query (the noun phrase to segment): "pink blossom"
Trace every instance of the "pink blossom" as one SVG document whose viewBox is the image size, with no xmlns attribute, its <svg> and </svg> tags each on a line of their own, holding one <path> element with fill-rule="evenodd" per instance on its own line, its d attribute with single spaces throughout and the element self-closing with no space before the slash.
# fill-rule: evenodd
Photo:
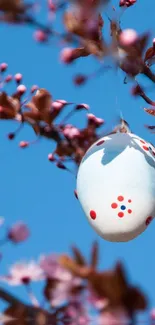
<svg viewBox="0 0 155 325">
<path fill-rule="evenodd" d="M 52 1 L 54 0 L 48 0 L 48 7 L 50 11 L 55 12 L 56 10 L 56 6 L 54 2 Z"/>
<path fill-rule="evenodd" d="M 58 257 L 56 255 L 52 254 L 48 256 L 42 256 L 40 260 L 40 266 L 44 272 L 45 276 L 48 278 L 54 279 L 59 281 L 54 290 L 52 290 L 51 294 L 51 305 L 55 307 L 61 304 L 68 299 L 73 299 L 73 297 L 71 293 L 71 289 L 74 287 L 81 285 L 82 281 L 80 278 L 75 277 L 68 271 L 61 266 L 58 261 Z"/>
<path fill-rule="evenodd" d="M 120 0 L 119 6 L 121 7 L 125 6 L 123 7 L 129 7 L 135 4 L 137 0 Z"/>
<path fill-rule="evenodd" d="M 55 160 L 55 158 L 53 154 L 51 153 L 49 154 L 48 155 L 48 159 L 49 161 L 54 162 Z"/>
<path fill-rule="evenodd" d="M 16 121 L 21 122 L 22 120 L 21 114 L 16 114 L 16 118 L 15 116 Z"/>
<path fill-rule="evenodd" d="M 8 66 L 8 64 L 6 63 L 2 63 L 1 65 L 0 63 L 0 68 L 1 72 L 3 72 L 7 70 Z"/>
<path fill-rule="evenodd" d="M 58 99 L 60 100 L 55 100 L 58 102 L 65 105 L 66 103 L 67 105 L 67 101 L 62 99 Z"/>
<path fill-rule="evenodd" d="M 52 254 L 51 255 L 45 256 L 41 256 L 40 261 L 40 266 L 44 272 L 46 277 L 59 280 L 65 280 L 70 279 L 71 274 L 59 264 L 57 255 Z"/>
<path fill-rule="evenodd" d="M 25 240 L 29 237 L 29 230 L 26 224 L 22 223 L 23 222 L 19 222 L 17 223 L 13 226 L 10 229 L 8 233 L 8 237 L 12 242 L 17 243 L 21 242 Z"/>
<path fill-rule="evenodd" d="M 25 141 L 21 141 L 19 144 L 20 149 L 21 148 L 25 148 L 29 146 L 29 142 Z"/>
<path fill-rule="evenodd" d="M 33 93 L 38 90 L 39 87 L 37 85 L 33 85 L 31 88 L 31 93 Z"/>
<path fill-rule="evenodd" d="M 92 323 L 87 310 L 83 305 L 82 303 L 78 302 L 71 302 L 69 306 L 67 308 L 65 312 L 65 316 L 70 318 L 70 325 L 84 325 L 95 324 L 93 323 Z"/>
<path fill-rule="evenodd" d="M 154 51 L 155 49 L 155 38 L 153 38 L 152 43 Z"/>
<path fill-rule="evenodd" d="M 109 312 L 102 312 L 99 317 L 98 321 L 98 325 L 120 325 L 122 324 L 127 325 L 128 323 L 128 317 L 126 312 L 123 308 L 119 308 Z"/>
<path fill-rule="evenodd" d="M 52 290 L 51 302 L 51 306 L 55 307 L 60 305 L 64 303 L 68 300 L 72 301 L 76 301 L 77 298 L 78 300 L 78 296 L 72 293 L 72 288 L 78 287 L 81 285 L 82 281 L 80 278 L 76 278 L 71 275 L 70 275 L 68 279 L 61 279 L 57 285 L 56 286 L 54 290 Z"/>
<path fill-rule="evenodd" d="M 104 120 L 100 118 L 98 118 L 94 115 L 90 113 L 88 115 L 87 113 L 88 120 L 93 122 L 98 126 L 102 125 L 103 123 L 104 125 Z"/>
<path fill-rule="evenodd" d="M 100 310 L 104 308 L 108 305 L 109 301 L 108 303 L 108 299 L 104 298 L 101 298 L 96 295 L 95 292 L 94 292 L 90 289 L 89 289 L 87 301 L 88 299 L 88 301 L 95 309 Z"/>
<path fill-rule="evenodd" d="M 65 128 L 71 129 L 73 126 L 72 124 L 66 124 Z"/>
<path fill-rule="evenodd" d="M 50 298 L 51 305 L 52 307 L 56 307 L 66 302 L 70 296 L 69 288 L 70 289 L 71 289 L 70 284 L 67 282 L 62 282 L 61 280 L 61 282 L 57 284 L 55 289 L 53 291 L 52 289 L 51 300 Z"/>
<path fill-rule="evenodd" d="M 73 277 L 71 273 L 61 266 L 58 260 L 58 256 L 54 254 L 50 254 L 52 255 L 45 256 L 41 256 L 40 261 L 40 266 L 44 272 L 46 276 L 46 277 L 59 280 L 60 281 L 65 281 L 63 282 L 69 281 L 73 279 Z"/>
<path fill-rule="evenodd" d="M 66 103 L 64 103 L 58 100 L 54 101 L 52 104 L 52 108 L 57 110 L 61 110 L 65 105 L 67 102 L 63 101 Z"/>
<path fill-rule="evenodd" d="M 2 325 L 7 324 L 8 324 L 12 322 L 14 323 L 16 320 L 16 318 L 9 316 L 4 313 L 0 313 L 0 324 L 4 324 Z"/>
<path fill-rule="evenodd" d="M 78 136 L 80 136 L 80 130 L 78 128 L 74 127 L 70 126 L 72 127 L 66 125 L 65 129 L 63 131 L 64 136 L 65 136 L 70 139 L 72 139 Z"/>
<path fill-rule="evenodd" d="M 91 18 L 95 16 L 96 17 L 99 12 L 100 11 L 104 9 L 110 1 L 111 0 L 105 0 L 89 1 L 85 0 L 81 1 L 75 0 L 73 1 L 72 2 L 72 10 L 74 13 L 75 16 L 76 14 L 77 19 L 81 19 L 81 18 L 85 17 L 89 20 Z"/>
<path fill-rule="evenodd" d="M 14 77 L 16 81 L 18 84 L 22 79 L 23 77 L 21 73 L 17 73 L 17 75 L 16 73 Z"/>
<path fill-rule="evenodd" d="M 8 83 L 11 81 L 12 81 L 13 77 L 12 75 L 8 75 L 7 77 L 6 75 L 5 82 Z"/>
<path fill-rule="evenodd" d="M 14 265 L 10 268 L 10 272 L 9 275 L 0 277 L 0 281 L 3 281 L 8 283 L 9 285 L 16 286 L 29 283 L 32 281 L 39 281 L 44 279 L 43 271 L 37 263 L 33 261 L 28 262 L 30 263 L 18 263 Z"/>
<path fill-rule="evenodd" d="M 154 320 L 155 320 L 155 308 L 153 308 L 150 313 L 151 319 Z"/>
<path fill-rule="evenodd" d="M 26 91 L 26 86 L 21 84 L 21 86 L 20 84 L 17 88 L 17 90 L 20 94 L 24 94 Z"/>
<path fill-rule="evenodd" d="M 34 33 L 34 37 L 37 42 L 43 42 L 47 41 L 48 37 L 47 33 L 46 33 L 42 30 L 38 30 Z"/>
<path fill-rule="evenodd" d="M 64 63 L 68 64 L 72 62 L 74 59 L 74 49 L 72 48 L 67 47 L 63 49 L 60 54 L 60 60 Z"/>
<path fill-rule="evenodd" d="M 138 38 L 138 35 L 136 31 L 132 29 L 126 29 L 122 31 L 119 37 L 120 45 L 125 46 L 129 46 L 135 42 Z"/>
</svg>

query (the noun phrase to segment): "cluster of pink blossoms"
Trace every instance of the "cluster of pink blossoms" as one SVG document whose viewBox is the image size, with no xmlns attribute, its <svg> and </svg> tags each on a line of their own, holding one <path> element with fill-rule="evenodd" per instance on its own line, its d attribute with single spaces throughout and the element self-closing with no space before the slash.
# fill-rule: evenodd
<svg viewBox="0 0 155 325">
<path fill-rule="evenodd" d="M 59 324 L 60 320 L 63 324 L 74 325 L 88 325 L 95 322 L 96 325 L 113 325 L 128 324 L 135 315 L 140 311 L 145 311 L 148 304 L 147 299 L 140 289 L 131 285 L 128 280 L 123 264 L 117 263 L 115 267 L 107 271 L 98 271 L 97 268 L 99 257 L 98 246 L 96 242 L 92 246 L 90 260 L 89 264 L 77 247 L 72 247 L 72 256 L 51 254 L 47 255 L 41 255 L 38 261 L 32 260 L 28 262 L 23 261 L 15 264 L 10 267 L 8 274 L 0 274 L 0 283 L 6 283 L 10 286 L 24 286 L 30 300 L 30 304 L 25 303 L 0 287 L 0 300 L 7 301 L 8 305 L 0 315 L 1 323 L 13 325 L 14 319 L 18 325 L 30 315 L 33 320 L 38 324 Z M 11 227 L 8 231 L 6 236 L 7 240 L 17 243 L 24 241 L 29 235 L 29 231 L 26 225 L 20 222 Z M 34 292 L 32 282 L 43 282 L 42 298 L 39 300 Z M 154 310 L 152 310 L 149 319 L 154 319 Z M 42 316 L 45 322 L 42 323 Z M 3 223 L 2 217 L 0 220 Z"/>
</svg>

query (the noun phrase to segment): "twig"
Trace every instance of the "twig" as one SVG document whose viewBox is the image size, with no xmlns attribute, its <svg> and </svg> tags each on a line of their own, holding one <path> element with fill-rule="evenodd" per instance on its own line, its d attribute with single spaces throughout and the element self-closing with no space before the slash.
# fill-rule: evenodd
<svg viewBox="0 0 155 325">
<path fill-rule="evenodd" d="M 137 85 L 136 94 L 143 98 L 145 101 L 146 102 L 150 105 L 153 106 L 155 106 L 155 101 L 152 101 L 145 93 L 141 87 L 136 80 Z"/>
<path fill-rule="evenodd" d="M 30 25 L 40 29 L 48 35 L 55 36 L 63 40 L 64 40 L 64 39 L 66 35 L 60 33 L 55 30 L 54 29 L 47 26 L 38 21 L 32 17 L 30 16 L 26 16 L 25 19 L 25 23 L 31 24 Z M 79 41 L 74 34 L 74 36 L 73 36 L 72 34 L 72 43 L 76 45 L 76 46 L 79 45 Z"/>
<path fill-rule="evenodd" d="M 144 67 L 142 73 L 143 74 L 149 78 L 154 84 L 155 82 L 155 75 L 147 65 L 144 65 Z"/>
</svg>

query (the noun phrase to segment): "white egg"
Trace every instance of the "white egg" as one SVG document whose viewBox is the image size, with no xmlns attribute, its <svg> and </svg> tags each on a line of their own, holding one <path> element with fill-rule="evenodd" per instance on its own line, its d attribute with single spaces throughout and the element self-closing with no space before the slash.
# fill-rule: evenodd
<svg viewBox="0 0 155 325">
<path fill-rule="evenodd" d="M 91 225 L 100 236 L 106 240 L 114 242 L 125 242 L 131 240 L 139 235 L 144 231 L 155 216 L 155 148 L 149 143 L 145 141 L 135 134 L 129 133 L 117 133 L 106 136 L 99 140 L 90 147 L 83 158 L 79 167 L 77 178 L 77 192 L 78 198 L 87 217 Z"/>
</svg>

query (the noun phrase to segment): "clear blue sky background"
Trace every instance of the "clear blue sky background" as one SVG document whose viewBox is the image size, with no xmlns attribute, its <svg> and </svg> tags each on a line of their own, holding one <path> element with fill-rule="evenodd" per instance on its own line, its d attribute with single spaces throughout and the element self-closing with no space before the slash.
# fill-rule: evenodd
<svg viewBox="0 0 155 325">
<path fill-rule="evenodd" d="M 9 266 L 16 261 L 33 258 L 37 259 L 40 253 L 48 253 L 55 252 L 59 253 L 70 252 L 70 245 L 74 243 L 88 256 L 93 241 L 98 240 L 100 247 L 100 267 L 107 269 L 113 266 L 118 259 L 124 261 L 132 281 L 141 286 L 150 295 L 151 305 L 155 305 L 154 279 L 155 269 L 154 251 L 155 237 L 155 221 L 150 225 L 143 235 L 128 243 L 110 243 L 100 239 L 90 226 L 78 202 L 74 197 L 75 179 L 69 174 L 56 168 L 53 164 L 49 163 L 47 157 L 48 153 L 52 151 L 53 144 L 45 140 L 25 150 L 18 149 L 18 141 L 34 139 L 34 135 L 29 128 L 25 127 L 15 141 L 11 142 L 7 140 L 6 134 L 15 129 L 16 125 L 11 123 L 0 122 L 0 215 L 5 217 L 7 226 L 18 220 L 23 220 L 28 224 L 31 230 L 31 237 L 29 241 L 16 247 L 4 246 L 4 260 L 1 267 L 1 273 L 8 270 Z M 13 74 L 17 72 L 23 73 L 25 84 L 29 87 L 33 84 L 37 84 L 41 87 L 47 88 L 53 95 L 55 99 L 64 99 L 78 103 L 83 102 L 90 104 L 91 112 L 106 120 L 108 128 L 114 126 L 119 110 L 123 111 L 123 116 L 130 124 L 133 131 L 140 136 L 154 143 L 155 138 L 144 128 L 144 124 L 154 124 L 154 119 L 142 110 L 147 105 L 140 99 L 133 99 L 129 93 L 130 85 L 123 85 L 123 74 L 111 72 L 107 73 L 92 81 L 82 88 L 75 88 L 72 82 L 72 76 L 77 72 L 92 72 L 98 65 L 93 58 L 79 60 L 76 64 L 69 67 L 63 66 L 59 61 L 59 49 L 52 40 L 49 46 L 36 44 L 32 37 L 32 29 L 25 27 L 9 27 L 5 25 L 0 25 L 0 36 L 1 42 L 0 61 L 9 63 L 9 72 Z M 154 0 L 146 1 L 139 1 L 135 7 L 127 10 L 122 19 L 122 28 L 134 28 L 139 32 L 152 29 L 152 39 L 155 35 Z M 81 113 L 73 120 L 77 125 L 85 125 L 85 113 Z M 14 290 L 23 297 L 24 289 Z M 40 13 L 40 19 L 44 20 L 45 12 Z M 57 23 L 57 28 L 62 29 Z M 9 87 L 10 91 L 14 88 Z"/>
</svg>

